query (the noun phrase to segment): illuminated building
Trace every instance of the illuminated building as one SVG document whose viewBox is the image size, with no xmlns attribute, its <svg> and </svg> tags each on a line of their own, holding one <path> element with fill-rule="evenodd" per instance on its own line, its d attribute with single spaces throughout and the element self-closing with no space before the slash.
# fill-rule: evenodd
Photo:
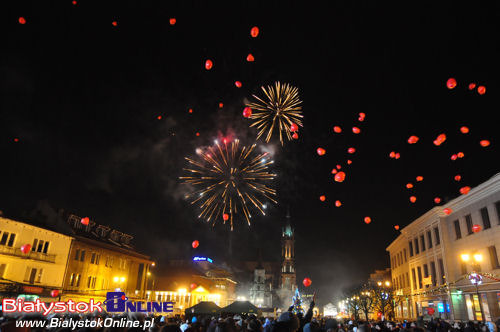
<svg viewBox="0 0 500 332">
<path fill-rule="evenodd" d="M 500 286 L 498 281 L 485 277 L 477 288 L 469 280 L 470 273 L 489 274 L 498 280 L 500 272 L 500 268 L 498 248 L 500 248 L 500 173 L 485 182 L 470 190 L 467 195 L 462 195 L 441 206 L 433 208 L 401 230 L 401 234 L 387 249 L 390 255 L 395 295 L 409 300 L 411 318 L 422 315 L 446 318 L 456 320 L 497 320 L 500 316 Z M 453 212 L 446 214 L 443 208 L 449 208 Z"/>
<path fill-rule="evenodd" d="M 0 298 L 10 298 L 25 295 L 27 300 L 33 300 L 38 297 L 43 301 L 52 301 L 51 290 L 61 290 L 63 286 L 63 278 L 72 237 L 26 223 L 0 217 Z M 25 245 L 31 245 L 30 249 L 24 254 L 20 248 Z"/>
<path fill-rule="evenodd" d="M 290 291 L 290 294 L 294 294 L 293 293 L 297 287 L 296 284 L 295 258 L 294 253 L 294 247 L 295 243 L 294 238 L 294 231 L 290 223 L 290 213 L 288 212 L 286 217 L 288 222 L 282 232 L 282 260 L 281 277 L 281 281 L 280 288 L 286 290 Z"/>
</svg>

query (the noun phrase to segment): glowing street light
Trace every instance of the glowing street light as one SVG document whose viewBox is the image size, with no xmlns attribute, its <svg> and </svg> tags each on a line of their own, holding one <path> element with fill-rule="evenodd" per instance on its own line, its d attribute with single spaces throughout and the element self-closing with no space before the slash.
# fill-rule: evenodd
<svg viewBox="0 0 500 332">
<path fill-rule="evenodd" d="M 470 259 L 470 255 L 468 254 L 461 254 L 461 256 L 460 256 L 462 261 L 464 262 L 468 262 Z"/>
</svg>

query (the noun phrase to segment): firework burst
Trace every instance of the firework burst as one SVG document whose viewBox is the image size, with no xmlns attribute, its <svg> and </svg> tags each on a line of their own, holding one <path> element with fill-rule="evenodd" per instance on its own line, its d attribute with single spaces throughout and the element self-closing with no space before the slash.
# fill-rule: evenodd
<svg viewBox="0 0 500 332">
<path fill-rule="evenodd" d="M 261 98 L 253 94 L 255 101 L 245 104 L 253 110 L 251 117 L 254 121 L 250 126 L 257 128 L 258 132 L 257 140 L 266 133 L 265 140 L 267 143 L 271 139 L 274 129 L 278 130 L 281 144 L 283 145 L 284 136 L 292 141 L 292 132 L 290 127 L 293 123 L 301 127 L 303 126 L 302 121 L 303 116 L 301 110 L 303 106 L 299 106 L 302 102 L 299 98 L 298 88 L 292 86 L 287 83 L 283 84 L 279 82 L 275 82 L 274 86 L 260 87 L 265 94 L 265 98 Z"/>
<path fill-rule="evenodd" d="M 277 194 L 275 190 L 269 187 L 268 183 L 272 182 L 276 175 L 269 172 L 269 167 L 273 162 L 266 153 L 259 154 L 254 152 L 256 143 L 250 147 L 240 146 L 238 138 L 229 144 L 224 138 L 222 145 L 217 140 L 214 146 L 208 148 L 204 151 L 198 150 L 199 161 L 186 157 L 190 167 L 184 169 L 190 176 L 179 177 L 185 183 L 191 185 L 196 189 L 185 197 L 191 200 L 191 204 L 198 204 L 201 211 L 198 217 L 214 224 L 222 216 L 225 224 L 227 218 L 233 230 L 233 218 L 242 213 L 250 226 L 251 210 L 253 206 L 265 216 L 263 199 L 267 199 L 275 203 L 277 202 L 272 198 Z"/>
</svg>

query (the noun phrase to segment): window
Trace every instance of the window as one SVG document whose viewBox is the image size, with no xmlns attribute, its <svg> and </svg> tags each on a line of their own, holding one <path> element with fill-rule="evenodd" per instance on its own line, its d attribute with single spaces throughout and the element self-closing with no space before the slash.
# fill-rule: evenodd
<svg viewBox="0 0 500 332">
<path fill-rule="evenodd" d="M 43 250 L 44 242 L 43 240 L 39 240 L 38 245 L 36 251 L 38 252 L 42 252 Z"/>
<path fill-rule="evenodd" d="M 487 229 L 491 227 L 489 215 L 488 211 L 486 207 L 485 207 L 480 210 L 482 218 L 484 229 Z"/>
<path fill-rule="evenodd" d="M 76 279 L 75 283 L 76 287 L 79 287 L 80 283 L 80 274 L 77 274 L 75 278 Z"/>
<path fill-rule="evenodd" d="M 4 276 L 6 268 L 6 264 L 0 264 L 0 279 L 3 278 L 4 278 Z"/>
<path fill-rule="evenodd" d="M 35 238 L 33 242 L 33 244 L 31 248 L 31 251 L 35 251 L 37 247 L 38 239 Z"/>
<path fill-rule="evenodd" d="M 92 252 L 91 255 L 90 262 L 91 264 L 95 264 L 96 259 L 96 255 L 98 255 L 94 252 Z"/>
<path fill-rule="evenodd" d="M 413 244 L 410 240 L 409 243 L 409 254 L 411 258 L 413 255 Z"/>
<path fill-rule="evenodd" d="M 413 286 L 416 290 L 417 287 L 417 285 L 416 276 L 415 269 L 413 267 L 412 272 L 412 276 Z"/>
<path fill-rule="evenodd" d="M 406 247 L 403 251 L 404 255 L 404 261 L 406 264 L 407 260 L 407 254 Z"/>
<path fill-rule="evenodd" d="M 31 268 L 28 266 L 27 265 L 25 272 L 24 278 L 23 281 L 27 282 L 29 281 L 30 271 L 31 273 Z"/>
<path fill-rule="evenodd" d="M 489 246 L 488 248 L 489 252 L 491 265 L 492 269 L 496 269 L 500 268 L 500 265 L 498 259 L 497 251 L 495 246 Z M 1 267 L 0 269 L 0 278 L 1 276 Z"/>
<path fill-rule="evenodd" d="M 473 230 L 472 229 L 473 225 L 471 215 L 469 214 L 465 216 L 466 225 L 467 229 L 468 235 L 473 234 Z"/>
<path fill-rule="evenodd" d="M 414 241 L 415 249 L 415 253 L 416 255 L 419 254 L 420 251 L 419 248 L 418 238 L 415 238 Z"/>
<path fill-rule="evenodd" d="M 43 253 L 47 254 L 48 250 L 49 243 L 47 240 L 47 243 L 46 241 L 43 249 Z"/>
<path fill-rule="evenodd" d="M 403 263 L 402 251 L 401 253 L 400 251 L 399 256 L 399 265 L 402 265 Z"/>
<path fill-rule="evenodd" d="M 421 235 L 420 238 L 421 242 L 422 252 L 426 250 L 425 241 L 424 235 Z"/>
<path fill-rule="evenodd" d="M 409 274 L 407 271 L 406 276 L 406 286 L 409 287 L 410 287 Z"/>
<path fill-rule="evenodd" d="M 43 269 L 39 269 L 38 272 L 37 276 L 36 277 L 36 281 L 34 282 L 41 283 L 42 276 L 43 272 Z"/>
<path fill-rule="evenodd" d="M 436 269 L 435 262 L 433 261 L 431 262 L 430 263 L 431 271 L 432 285 L 435 286 L 436 286 Z"/>
<path fill-rule="evenodd" d="M 8 247 L 12 247 L 14 243 L 16 235 L 17 234 L 7 232 L 3 232 L 2 235 L 2 237 L 0 239 L 0 245 L 7 245 Z"/>
<path fill-rule="evenodd" d="M 80 262 L 81 260 L 83 262 L 85 259 L 85 250 L 81 250 Z"/>
<path fill-rule="evenodd" d="M 111 256 L 106 256 L 106 260 L 105 265 L 107 267 L 111 267 L 113 266 L 113 262 L 114 258 Z"/>
<path fill-rule="evenodd" d="M 11 233 L 7 244 L 8 247 L 13 247 L 14 242 L 16 235 L 17 234 Z"/>
<path fill-rule="evenodd" d="M 499 225 L 500 223 L 500 201 L 497 201 L 495 204 L 497 215 Z"/>
<path fill-rule="evenodd" d="M 46 254 L 48 250 L 49 243 L 50 242 L 37 239 L 34 239 L 32 248 L 31 250 L 35 252 L 44 253 Z"/>
<path fill-rule="evenodd" d="M 42 276 L 43 272 L 43 269 L 38 269 L 27 266 L 25 271 L 24 280 L 24 281 L 29 283 L 32 284 L 37 283 L 41 283 Z"/>
<path fill-rule="evenodd" d="M 80 254 L 80 249 L 76 249 L 75 254 L 74 260 L 75 258 L 75 260 L 79 260 Z"/>
<path fill-rule="evenodd" d="M 69 285 L 72 286 L 74 285 L 75 279 L 75 275 L 73 272 L 70 276 Z"/>
<path fill-rule="evenodd" d="M 440 259 L 438 261 L 440 271 L 441 279 L 441 284 L 444 284 L 445 282 L 446 277 L 445 274 L 443 261 L 444 260 Z"/>
<path fill-rule="evenodd" d="M 436 241 L 435 240 L 436 245 L 439 245 L 440 243 L 440 236 L 438 227 L 435 227 L 434 230 L 435 235 L 435 239 Z"/>
<path fill-rule="evenodd" d="M 92 276 L 88 276 L 87 287 L 87 288 L 91 288 Z"/>
<path fill-rule="evenodd" d="M 433 247 L 433 244 L 431 231 L 428 231 L 427 234 L 428 247 L 429 249 Z"/>
<path fill-rule="evenodd" d="M 420 265 L 418 268 L 417 266 L 418 282 L 418 287 L 419 289 L 423 288 L 422 271 Z"/>
<path fill-rule="evenodd" d="M 460 227 L 459 220 L 455 220 L 454 222 L 454 226 L 456 235 L 456 240 L 461 239 L 462 235 L 461 237 L 461 231 Z"/>
</svg>

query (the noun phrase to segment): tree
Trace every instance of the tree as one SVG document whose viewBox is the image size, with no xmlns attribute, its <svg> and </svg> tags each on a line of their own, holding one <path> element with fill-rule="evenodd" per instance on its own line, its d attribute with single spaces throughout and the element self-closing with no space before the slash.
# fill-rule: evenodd
<svg viewBox="0 0 500 332">
<path fill-rule="evenodd" d="M 384 287 L 379 283 L 378 286 L 373 287 L 373 291 L 374 309 L 381 313 L 382 317 L 394 317 L 394 301 L 392 293 L 392 289 L 388 286 Z"/>
<path fill-rule="evenodd" d="M 359 294 L 359 301 L 360 307 L 364 314 L 366 320 L 369 320 L 369 315 L 371 312 L 373 308 L 374 303 L 373 290 L 369 287 L 365 285 Z"/>
</svg>

